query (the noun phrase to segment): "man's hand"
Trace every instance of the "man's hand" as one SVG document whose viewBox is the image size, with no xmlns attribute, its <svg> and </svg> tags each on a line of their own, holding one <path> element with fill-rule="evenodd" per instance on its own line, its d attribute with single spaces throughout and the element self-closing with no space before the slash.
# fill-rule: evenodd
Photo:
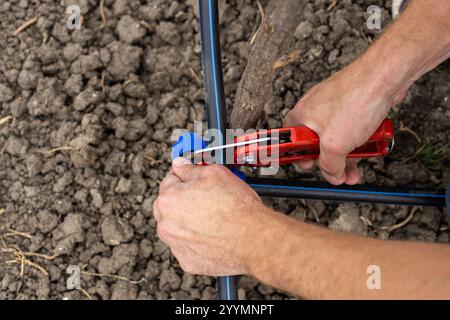
<svg viewBox="0 0 450 320">
<path fill-rule="evenodd" d="M 356 184 L 360 179 L 356 160 L 346 160 L 346 155 L 367 141 L 387 115 L 391 107 L 403 100 L 409 87 L 425 73 L 432 69 L 450 56 L 450 39 L 449 26 L 450 3 L 446 0 L 436 0 L 431 3 L 427 1 L 412 1 L 408 7 L 392 25 L 361 57 L 338 73 L 311 89 L 297 104 L 284 121 L 286 126 L 305 125 L 319 134 L 321 140 L 319 165 L 325 178 L 333 184 Z M 313 168 L 314 162 L 308 161 L 298 164 L 305 169 Z"/>
<path fill-rule="evenodd" d="M 320 155 L 318 163 L 324 177 L 332 184 L 357 184 L 361 178 L 357 165 L 358 159 L 345 159 L 349 153 L 366 142 L 386 117 L 391 107 L 400 102 L 406 94 L 407 87 L 403 87 L 393 90 L 386 90 L 383 86 L 383 82 L 378 85 L 376 73 L 372 77 L 368 73 L 371 69 L 357 61 L 311 89 L 307 93 L 288 114 L 284 122 L 285 126 L 294 126 L 305 125 L 317 133 L 320 137 Z M 316 162 L 310 160 L 298 162 L 299 166 L 306 170 L 311 169 Z"/>
<path fill-rule="evenodd" d="M 191 273 L 215 276 L 249 273 L 249 261 L 252 257 L 252 246 L 260 229 L 258 221 L 263 221 L 265 212 L 270 210 L 264 206 L 256 193 L 226 168 L 220 165 L 198 166 L 192 165 L 186 158 L 176 158 L 173 163 L 172 170 L 161 183 L 159 196 L 154 203 L 154 215 L 157 222 L 157 231 L 160 239 L 168 245 L 184 270 Z"/>
</svg>

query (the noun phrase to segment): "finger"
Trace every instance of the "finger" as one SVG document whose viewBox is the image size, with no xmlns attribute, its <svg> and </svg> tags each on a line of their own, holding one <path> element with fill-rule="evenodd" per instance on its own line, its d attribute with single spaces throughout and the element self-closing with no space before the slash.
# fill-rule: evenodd
<svg viewBox="0 0 450 320">
<path fill-rule="evenodd" d="M 316 163 L 315 160 L 303 160 L 301 161 L 297 161 L 293 164 L 295 165 L 301 170 L 308 172 L 312 171 Z"/>
<path fill-rule="evenodd" d="M 340 185 L 346 181 L 345 164 L 346 166 L 346 155 L 341 154 L 330 151 L 325 148 L 324 149 L 321 144 L 321 149 L 319 157 L 319 166 L 321 170 L 322 174 L 326 180 L 335 185 Z"/>
<path fill-rule="evenodd" d="M 153 204 L 153 212 L 154 220 L 157 222 L 161 221 L 162 215 L 160 210 L 158 206 L 158 199 L 156 199 Z"/>
<path fill-rule="evenodd" d="M 186 182 L 194 179 L 197 178 L 202 170 L 202 167 L 200 166 L 193 165 L 188 159 L 181 157 L 174 159 L 172 166 L 173 173 L 182 181 L 180 182 Z"/>
<path fill-rule="evenodd" d="M 160 184 L 160 193 L 182 182 L 173 172 L 174 171 L 170 171 Z"/>
<path fill-rule="evenodd" d="M 353 185 L 358 184 L 361 180 L 361 174 L 359 169 L 357 165 L 360 159 L 356 159 L 352 158 L 354 159 L 348 159 L 346 163 L 346 170 L 345 168 L 346 174 L 346 179 L 345 183 L 349 185 Z"/>
<path fill-rule="evenodd" d="M 295 115 L 294 110 L 291 110 L 283 120 L 283 126 L 286 127 L 291 127 L 300 125 L 299 121 L 297 120 Z"/>
</svg>

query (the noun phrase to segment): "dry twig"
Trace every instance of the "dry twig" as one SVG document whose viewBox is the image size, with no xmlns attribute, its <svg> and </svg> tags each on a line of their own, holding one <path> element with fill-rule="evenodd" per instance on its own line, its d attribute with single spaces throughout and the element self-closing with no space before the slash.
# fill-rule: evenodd
<svg viewBox="0 0 450 320">
<path fill-rule="evenodd" d="M 420 207 L 413 207 L 411 210 L 409 215 L 401 222 L 397 224 L 389 226 L 384 226 L 379 229 L 384 230 L 391 232 L 404 226 L 409 223 L 409 222 L 414 216 L 414 215 L 416 212 Z"/>
<path fill-rule="evenodd" d="M 73 150 L 73 148 L 68 146 L 61 146 L 63 147 L 58 147 L 50 150 L 44 151 L 39 151 L 43 154 L 51 154 L 58 151 L 68 151 Z"/>
<path fill-rule="evenodd" d="M 257 0 L 257 4 L 261 19 L 260 18 L 260 23 L 256 31 L 252 37 L 250 41 L 250 44 L 253 45 L 257 38 L 260 31 L 261 27 L 263 24 L 265 18 L 265 14 L 264 9 L 261 4 L 260 0 Z"/>
<path fill-rule="evenodd" d="M 299 49 L 295 49 L 287 55 L 278 60 L 274 63 L 272 67 L 273 71 L 276 71 L 296 61 L 301 55 L 301 50 Z"/>
<path fill-rule="evenodd" d="M 10 237 L 17 236 L 26 238 L 31 239 L 32 237 L 32 235 L 28 233 L 24 232 L 22 232 L 11 229 L 8 228 L 7 231 L 8 232 L 3 235 L 5 237 Z"/>
<path fill-rule="evenodd" d="M 192 76 L 196 81 L 199 84 L 203 83 L 202 82 L 201 78 L 198 75 L 192 67 L 189 67 L 188 69 L 190 72 Z"/>
<path fill-rule="evenodd" d="M 152 26 L 147 22 L 142 20 L 142 21 L 139 22 L 140 24 L 141 25 L 148 30 L 152 30 Z"/>
<path fill-rule="evenodd" d="M 106 21 L 107 22 L 104 10 L 104 0 L 101 0 L 99 6 L 99 10 L 102 21 L 102 23 L 99 28 L 99 29 L 103 29 L 106 25 Z"/>
<path fill-rule="evenodd" d="M 407 132 L 414 136 L 416 140 L 420 143 L 422 142 L 422 140 L 415 131 L 414 131 L 407 126 L 401 121 L 399 131 L 403 132 Z"/>
<path fill-rule="evenodd" d="M 153 166 L 158 165 L 163 163 L 163 161 L 161 160 L 157 160 L 152 157 L 148 155 L 144 157 L 146 158 L 146 159 L 150 161 L 150 165 Z"/>
<path fill-rule="evenodd" d="M 332 10 L 337 4 L 338 0 L 333 0 L 331 4 L 328 6 L 327 11 L 328 12 Z"/>
<path fill-rule="evenodd" d="M 2 125 L 6 123 L 13 118 L 11 117 L 13 116 L 6 116 L 8 117 L 1 118 L 0 121 L 0 125 Z"/>
<path fill-rule="evenodd" d="M 38 18 L 39 17 L 35 17 L 27 21 L 17 28 L 12 34 L 13 36 L 17 36 L 17 35 L 25 30 L 37 22 Z"/>
<path fill-rule="evenodd" d="M 121 276 L 109 274 L 93 273 L 94 272 L 81 271 L 81 275 L 82 274 L 89 276 L 102 277 L 107 277 L 123 281 L 136 285 L 141 283 L 145 281 L 145 278 L 143 278 L 138 281 L 129 280 L 128 278 Z"/>
<path fill-rule="evenodd" d="M 36 263 L 26 258 L 27 254 L 31 254 L 28 252 L 24 252 L 18 248 L 14 246 L 9 246 L 8 248 L 2 240 L 4 247 L 0 249 L 0 252 L 5 253 L 9 253 L 14 255 L 14 260 L 10 260 L 5 262 L 8 264 L 20 264 L 20 272 L 19 274 L 20 278 L 23 278 L 24 274 L 25 265 L 29 266 L 35 269 L 36 269 L 48 277 L 48 273 L 43 267 Z"/>
<path fill-rule="evenodd" d="M 86 296 L 89 300 L 93 300 L 92 296 L 84 289 L 82 288 L 78 289 L 82 292 L 82 294 Z"/>
<path fill-rule="evenodd" d="M 104 70 L 102 73 L 101 80 L 101 84 L 102 92 L 104 93 L 106 92 L 105 83 L 106 73 Z"/>
<path fill-rule="evenodd" d="M 373 227 L 373 225 L 371 221 L 367 218 L 363 216 L 360 216 L 360 218 L 366 226 Z"/>
<path fill-rule="evenodd" d="M 317 211 L 314 207 L 310 206 L 309 209 L 312 211 L 314 216 L 317 223 L 320 223 L 320 219 L 319 219 Z"/>
</svg>

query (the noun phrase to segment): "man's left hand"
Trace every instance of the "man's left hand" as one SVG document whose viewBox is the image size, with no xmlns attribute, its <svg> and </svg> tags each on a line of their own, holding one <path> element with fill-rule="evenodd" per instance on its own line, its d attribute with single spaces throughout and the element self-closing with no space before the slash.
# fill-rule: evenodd
<svg viewBox="0 0 450 320">
<path fill-rule="evenodd" d="M 250 264 L 252 257 L 252 247 L 262 227 L 260 223 L 271 210 L 265 207 L 256 193 L 224 166 L 219 165 L 197 166 L 192 164 L 186 158 L 176 158 L 173 163 L 172 170 L 161 183 L 159 197 L 155 200 L 153 212 L 157 225 L 157 232 L 161 240 L 168 245 L 184 270 L 190 273 L 217 276 L 249 273 Z"/>
</svg>

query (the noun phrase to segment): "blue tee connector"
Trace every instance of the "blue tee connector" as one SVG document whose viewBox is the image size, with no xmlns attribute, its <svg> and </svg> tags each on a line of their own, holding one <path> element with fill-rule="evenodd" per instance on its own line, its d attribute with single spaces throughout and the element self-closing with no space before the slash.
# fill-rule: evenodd
<svg viewBox="0 0 450 320">
<path fill-rule="evenodd" d="M 178 141 L 172 145 L 172 150 L 171 154 L 172 160 L 176 159 L 176 158 L 184 156 L 185 154 L 194 152 L 194 151 L 203 149 L 207 147 L 207 142 L 200 136 L 192 132 L 187 132 L 179 137 Z M 234 174 L 239 178 L 245 182 L 245 174 L 237 169 L 235 168 L 230 168 L 233 174 Z"/>
</svg>

